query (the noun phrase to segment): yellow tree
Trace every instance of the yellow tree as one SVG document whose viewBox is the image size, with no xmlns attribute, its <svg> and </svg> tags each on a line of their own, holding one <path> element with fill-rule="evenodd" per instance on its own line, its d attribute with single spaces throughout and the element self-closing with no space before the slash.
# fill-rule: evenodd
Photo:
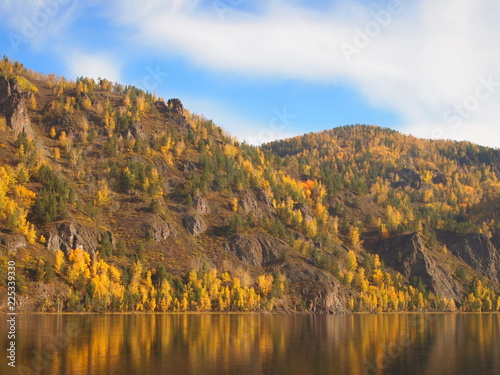
<svg viewBox="0 0 500 375">
<path fill-rule="evenodd" d="M 353 250 L 349 250 L 346 256 L 345 266 L 348 271 L 354 271 L 357 269 L 358 265 L 357 257 L 354 251 Z"/>
<path fill-rule="evenodd" d="M 263 297 L 267 298 L 269 294 L 272 289 L 274 281 L 274 277 L 271 275 L 262 274 L 264 275 L 260 275 L 257 279 L 257 285 L 259 290 Z"/>
<path fill-rule="evenodd" d="M 358 227 L 354 226 L 351 226 L 349 232 L 349 241 L 352 246 L 356 247 L 360 245 L 361 244 L 360 237 L 360 233 Z"/>
<path fill-rule="evenodd" d="M 64 266 L 65 259 L 64 254 L 60 249 L 58 250 L 57 250 L 55 254 L 55 258 L 54 269 L 57 274 L 61 274 L 62 268 L 63 264 Z"/>
</svg>

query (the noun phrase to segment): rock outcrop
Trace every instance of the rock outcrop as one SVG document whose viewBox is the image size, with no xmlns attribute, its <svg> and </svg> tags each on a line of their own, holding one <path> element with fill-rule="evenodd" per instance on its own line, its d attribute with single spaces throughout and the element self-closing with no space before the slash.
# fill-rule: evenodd
<svg viewBox="0 0 500 375">
<path fill-rule="evenodd" d="M 23 92 L 18 82 L 13 78 L 9 79 L 0 76 L 0 114 L 2 114 L 6 117 L 8 126 L 13 130 L 16 136 L 22 132 L 32 136 L 34 133 L 29 117 L 27 108 L 25 103 L 25 99 L 32 95 L 31 93 Z"/>
<path fill-rule="evenodd" d="M 412 234 L 399 235 L 380 242 L 377 251 L 384 263 L 399 272 L 409 280 L 415 277 L 420 277 L 425 286 L 431 289 L 439 295 L 451 299 L 457 300 L 461 293 L 461 289 L 451 276 L 444 271 L 433 257 L 429 255 L 418 233 L 410 233 Z"/>
<path fill-rule="evenodd" d="M 182 222 L 184 227 L 188 232 L 191 236 L 195 237 L 201 234 L 207 230 L 207 225 L 203 219 L 200 216 L 192 214 L 188 214 L 183 217 Z"/>
<path fill-rule="evenodd" d="M 298 292 L 301 300 L 305 301 L 307 311 L 312 313 L 333 314 L 341 314 L 353 312 L 349 308 L 349 300 L 353 294 L 349 290 L 330 274 L 311 265 L 304 263 L 295 263 L 287 262 L 279 269 L 290 281 L 293 286 L 292 294 Z"/>
<path fill-rule="evenodd" d="M 7 252 L 12 253 L 16 253 L 18 249 L 23 248 L 27 246 L 27 243 L 25 237 L 19 234 L 7 235 L 9 234 L 3 234 L 0 238 L 0 244 L 5 246 Z"/>
<path fill-rule="evenodd" d="M 204 215 L 208 214 L 212 211 L 209 205 L 207 200 L 200 196 L 196 196 L 193 200 L 193 203 L 196 210 L 198 214 Z"/>
<path fill-rule="evenodd" d="M 239 211 L 246 214 L 251 213 L 258 214 L 260 213 L 256 199 L 253 196 L 251 192 L 247 190 L 244 190 L 239 192 L 239 198 L 238 203 Z"/>
<path fill-rule="evenodd" d="M 159 219 L 152 219 L 146 222 L 143 226 L 143 231 L 146 238 L 158 242 L 165 240 L 173 235 L 175 237 L 176 233 L 175 229 L 168 223 L 158 218 Z"/>
<path fill-rule="evenodd" d="M 237 256 L 241 261 L 254 266 L 266 265 L 272 262 L 282 259 L 284 254 L 289 248 L 285 243 L 266 234 L 258 232 L 250 235 L 244 235 L 238 234 L 229 238 L 226 246 L 227 250 Z"/>
<path fill-rule="evenodd" d="M 496 247 L 496 249 L 500 251 L 500 235 L 495 235 L 497 236 L 493 236 L 491 239 L 492 244 Z"/>
<path fill-rule="evenodd" d="M 314 220 L 314 215 L 310 207 L 306 204 L 300 203 L 298 203 L 294 205 L 294 210 L 297 210 L 301 212 L 303 218 L 306 222 L 310 222 Z"/>
<path fill-rule="evenodd" d="M 252 189 L 255 193 L 258 201 L 259 201 L 272 208 L 273 208 L 272 200 L 270 198 L 266 192 L 261 188 L 257 187 L 253 187 Z"/>
<path fill-rule="evenodd" d="M 473 233 L 469 234 L 461 235 L 443 231 L 438 233 L 438 239 L 446 244 L 451 253 L 468 264 L 483 275 L 495 282 L 500 282 L 500 251 L 486 235 Z M 495 237 L 495 243 L 500 242 Z"/>
<path fill-rule="evenodd" d="M 54 252 L 60 249 L 62 251 L 68 254 L 70 250 L 80 248 L 93 254 L 97 250 L 99 242 L 100 236 L 98 232 L 87 228 L 78 223 L 66 222 L 61 224 L 57 227 L 55 232 L 51 232 L 48 236 L 47 245 L 47 250 Z"/>
<path fill-rule="evenodd" d="M 130 125 L 128 129 L 124 130 L 121 134 L 124 138 L 125 137 L 131 138 L 129 137 L 137 138 L 146 139 L 147 135 L 145 130 L 143 126 L 140 122 L 134 122 L 134 123 Z"/>
<path fill-rule="evenodd" d="M 183 115 L 184 111 L 183 105 L 181 101 L 182 100 L 180 100 L 176 98 L 173 98 L 168 100 L 167 105 L 171 113 L 177 114 L 179 115 Z"/>
</svg>

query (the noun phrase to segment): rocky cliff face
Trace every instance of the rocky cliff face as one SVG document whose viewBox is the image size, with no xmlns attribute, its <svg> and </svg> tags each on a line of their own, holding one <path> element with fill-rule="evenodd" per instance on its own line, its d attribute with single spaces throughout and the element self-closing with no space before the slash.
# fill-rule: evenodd
<svg viewBox="0 0 500 375">
<path fill-rule="evenodd" d="M 421 277 L 424 284 L 442 297 L 458 300 L 461 291 L 458 285 L 449 274 L 445 273 L 434 258 L 428 254 L 420 237 L 417 233 L 396 236 L 380 242 L 378 248 L 378 252 L 384 263 L 399 272 L 409 280 L 415 277 Z"/>
<path fill-rule="evenodd" d="M 459 235 L 445 231 L 438 233 L 438 240 L 444 242 L 453 255 L 464 261 L 483 275 L 495 282 L 500 282 L 500 252 L 497 246 L 500 241 L 497 237 L 491 240 L 486 235 L 473 233 L 464 235 Z"/>
<path fill-rule="evenodd" d="M 207 225 L 205 221 L 199 216 L 194 214 L 188 214 L 183 217 L 182 222 L 184 227 L 188 232 L 191 236 L 195 237 L 201 234 L 207 230 Z"/>
<path fill-rule="evenodd" d="M 226 248 L 243 262 L 255 266 L 265 265 L 283 258 L 283 254 L 290 248 L 285 243 L 266 234 L 258 232 L 248 235 L 237 234 L 229 238 Z"/>
<path fill-rule="evenodd" d="M 325 314 L 341 314 L 353 312 L 349 308 L 349 301 L 353 293 L 349 290 L 330 274 L 305 263 L 296 264 L 296 263 L 287 262 L 279 269 L 290 281 L 294 285 L 294 289 L 291 294 L 298 294 L 302 300 L 306 302 L 306 308 L 309 312 Z"/>
<path fill-rule="evenodd" d="M 174 237 L 178 234 L 174 227 L 169 224 L 158 217 L 150 217 L 144 224 L 142 228 L 146 239 L 151 240 L 158 242 L 165 240 L 170 237 Z"/>
<path fill-rule="evenodd" d="M 100 237 L 100 234 L 78 223 L 66 222 L 57 226 L 56 231 L 51 232 L 48 237 L 47 246 L 48 250 L 53 252 L 60 250 L 67 254 L 70 250 L 80 248 L 94 254 L 97 249 Z"/>
<path fill-rule="evenodd" d="M 28 135 L 33 135 L 33 129 L 29 117 L 27 108 L 24 100 L 33 94 L 23 92 L 19 84 L 13 79 L 8 79 L 4 77 L 0 77 L 0 113 L 6 117 L 8 126 L 13 130 L 16 136 L 23 131 Z"/>
</svg>

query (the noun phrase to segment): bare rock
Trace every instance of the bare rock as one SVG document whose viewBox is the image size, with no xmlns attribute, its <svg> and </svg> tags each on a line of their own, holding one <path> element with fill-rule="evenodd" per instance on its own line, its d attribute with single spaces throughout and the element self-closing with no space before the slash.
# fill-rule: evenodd
<svg viewBox="0 0 500 375">
<path fill-rule="evenodd" d="M 145 139 L 147 138 L 146 132 L 143 126 L 140 122 L 134 122 L 134 123 L 130 125 L 128 129 L 121 134 L 125 137 L 129 137 Z"/>
<path fill-rule="evenodd" d="M 209 205 L 207 200 L 200 196 L 198 196 L 193 199 L 194 206 L 196 210 L 199 214 L 204 215 L 208 214 L 212 211 Z"/>
<path fill-rule="evenodd" d="M 200 216 L 191 214 L 188 214 L 183 217 L 182 221 L 184 228 L 188 231 L 191 236 L 195 237 L 201 234 L 207 230 L 207 225 L 203 219 Z"/>
<path fill-rule="evenodd" d="M 268 195 L 262 188 L 255 187 L 251 189 L 256 193 L 257 199 L 259 201 L 270 207 L 273 207 L 272 201 Z"/>
<path fill-rule="evenodd" d="M 157 220 L 151 220 L 143 225 L 143 231 L 147 239 L 151 239 L 157 242 L 160 242 L 172 236 L 173 238 L 176 234 L 175 229 L 168 223 L 158 218 Z"/>
<path fill-rule="evenodd" d="M 300 203 L 298 203 L 294 205 L 294 210 L 297 210 L 301 212 L 303 219 L 307 222 L 311 222 L 314 220 L 314 216 L 312 211 L 310 207 L 306 204 Z"/>
<path fill-rule="evenodd" d="M 257 266 L 266 265 L 276 261 L 282 259 L 285 252 L 289 250 L 289 247 L 285 243 L 266 234 L 260 233 L 255 233 L 250 235 L 242 235 L 238 234 L 230 237 L 226 246 L 227 250 L 231 252 L 244 262 L 251 265 Z"/>
<path fill-rule="evenodd" d="M 500 282 L 500 251 L 486 235 L 473 233 L 463 235 L 459 235 L 454 233 L 442 231 L 438 233 L 438 239 L 446 244 L 451 253 L 468 264 L 483 275 L 495 282 Z M 500 241 L 496 238 L 492 240 L 497 243 Z"/>
<path fill-rule="evenodd" d="M 259 210 L 257 202 L 255 198 L 253 197 L 251 192 L 247 190 L 242 190 L 244 191 L 240 191 L 238 203 L 239 211 L 241 211 L 244 213 L 248 213 L 253 212 L 251 213 L 258 214 Z"/>
<path fill-rule="evenodd" d="M 167 105 L 164 100 L 159 100 L 155 102 L 155 105 L 157 109 L 160 113 L 167 113 L 169 110 L 167 106 Z"/>
<path fill-rule="evenodd" d="M 180 170 L 185 173 L 189 173 L 194 171 L 197 169 L 195 164 L 191 161 L 187 161 L 181 166 Z"/>
<path fill-rule="evenodd" d="M 23 248 L 27 247 L 27 243 L 25 237 L 21 235 L 17 234 L 12 235 L 4 234 L 0 239 L 0 244 L 4 245 L 6 248 L 7 252 L 14 254 L 17 253 L 17 250 Z"/>
<path fill-rule="evenodd" d="M 433 290 L 441 296 L 451 299 L 458 300 L 461 292 L 461 289 L 452 277 L 448 274 L 440 267 L 435 259 L 428 254 L 422 241 L 418 233 L 410 233 L 412 234 L 399 235 L 380 242 L 378 248 L 378 253 L 385 264 L 393 268 L 404 276 L 409 280 L 415 277 L 420 277 L 425 286 Z"/>
<path fill-rule="evenodd" d="M 183 115 L 184 111 L 183 105 L 181 101 L 182 100 L 176 99 L 178 98 L 168 99 L 167 105 L 171 113 L 182 115 Z"/>
<path fill-rule="evenodd" d="M 31 97 L 31 93 L 22 92 L 21 88 L 14 78 L 8 79 L 4 77 L 0 77 L 0 113 L 4 115 L 7 119 L 8 126 L 14 131 L 15 135 L 24 132 L 28 135 L 33 136 L 34 131 L 30 121 L 27 108 L 25 103 L 25 99 Z"/>
<path fill-rule="evenodd" d="M 495 235 L 497 236 L 493 236 L 491 239 L 492 244 L 495 246 L 498 251 L 500 251 L 500 235 Z"/>
<path fill-rule="evenodd" d="M 352 312 L 349 308 L 349 301 L 353 293 L 330 274 L 307 263 L 296 263 L 286 262 L 280 270 L 290 281 L 291 294 L 298 294 L 302 300 L 306 303 L 307 310 L 312 313 L 335 314 L 343 314 Z"/>
<path fill-rule="evenodd" d="M 100 236 L 96 231 L 89 229 L 78 223 L 70 222 L 65 222 L 58 226 L 55 232 L 50 233 L 48 238 L 47 245 L 47 250 L 54 252 L 60 249 L 64 253 L 68 254 L 70 250 L 80 248 L 90 253 L 94 254 L 98 247 Z"/>
</svg>

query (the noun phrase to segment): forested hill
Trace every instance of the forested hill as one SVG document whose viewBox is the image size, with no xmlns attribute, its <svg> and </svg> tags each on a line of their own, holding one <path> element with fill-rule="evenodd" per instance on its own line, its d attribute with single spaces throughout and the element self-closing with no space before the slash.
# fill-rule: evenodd
<svg viewBox="0 0 500 375">
<path fill-rule="evenodd" d="M 423 140 L 388 129 L 363 125 L 347 126 L 255 147 L 237 141 L 214 123 L 185 109 L 179 99 L 165 99 L 131 86 L 81 77 L 75 81 L 31 71 L 5 57 L 0 64 L 0 274 L 6 275 L 7 261 L 16 261 L 19 309 L 29 311 L 298 311 L 337 313 L 357 311 L 500 311 L 500 152 L 465 142 Z M 0 281 L 0 297 L 6 301 L 6 283 L 3 275 Z"/>
</svg>

